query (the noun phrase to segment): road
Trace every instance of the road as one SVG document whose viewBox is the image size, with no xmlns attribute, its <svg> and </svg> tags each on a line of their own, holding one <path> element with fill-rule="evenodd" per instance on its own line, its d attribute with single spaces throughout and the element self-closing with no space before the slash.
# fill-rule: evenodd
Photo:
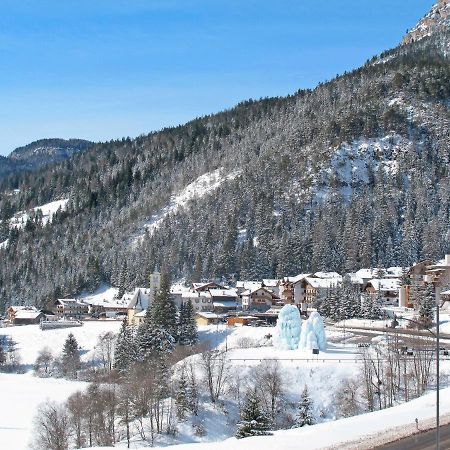
<svg viewBox="0 0 450 450">
<path fill-rule="evenodd" d="M 380 447 L 376 447 L 376 450 L 436 450 L 436 438 L 435 429 L 418 434 Z M 440 450 L 450 450 L 450 424 L 445 426 L 440 427 Z"/>
</svg>

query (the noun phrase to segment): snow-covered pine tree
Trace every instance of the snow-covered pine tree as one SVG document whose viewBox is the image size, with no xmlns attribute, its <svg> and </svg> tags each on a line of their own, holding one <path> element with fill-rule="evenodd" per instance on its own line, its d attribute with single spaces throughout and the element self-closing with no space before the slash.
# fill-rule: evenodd
<svg viewBox="0 0 450 450">
<path fill-rule="evenodd" d="M 164 273 L 161 278 L 161 283 L 160 288 L 156 295 L 154 300 L 148 313 L 149 317 L 148 318 L 152 328 L 158 328 L 164 330 L 172 336 L 175 340 L 177 336 L 177 311 L 175 303 L 170 292 L 170 279 L 167 273 Z M 145 320 L 147 322 L 147 316 Z"/>
<path fill-rule="evenodd" d="M 236 438 L 240 439 L 243 438 L 253 436 L 270 435 L 269 428 L 269 421 L 261 409 L 260 401 L 256 387 L 247 392 L 243 408 L 241 412 L 241 419 L 237 425 Z"/>
<path fill-rule="evenodd" d="M 127 319 L 124 319 L 119 333 L 117 338 L 114 356 L 114 368 L 119 372 L 123 373 L 127 371 L 132 364 L 138 360 L 138 354 L 136 346 L 136 342 L 134 328 L 127 323 Z"/>
<path fill-rule="evenodd" d="M 77 370 L 81 368 L 79 347 L 74 335 L 71 332 L 66 339 L 63 348 L 61 359 L 62 370 L 63 374 L 75 378 L 77 377 Z"/>
<path fill-rule="evenodd" d="M 298 405 L 294 428 L 302 427 L 306 425 L 311 425 L 315 423 L 314 417 L 312 411 L 312 400 L 309 395 L 307 385 L 305 385 L 304 389 L 301 395 Z"/>
<path fill-rule="evenodd" d="M 423 292 L 423 296 L 420 301 L 419 314 L 419 321 L 422 326 L 428 328 L 432 325 L 434 318 L 434 310 L 436 305 L 435 294 L 434 296 L 433 286 L 429 283 L 425 288 Z"/>
<path fill-rule="evenodd" d="M 178 419 L 182 421 L 185 420 L 187 414 L 190 408 L 189 405 L 189 381 L 187 377 L 184 365 L 181 369 L 179 377 L 177 381 L 175 395 L 175 399 L 177 411 L 177 415 Z"/>
<path fill-rule="evenodd" d="M 197 343 L 198 339 L 197 325 L 195 320 L 193 307 L 192 303 L 189 299 L 188 302 L 182 304 L 179 315 L 178 326 L 178 342 L 182 345 L 194 345 Z"/>
</svg>

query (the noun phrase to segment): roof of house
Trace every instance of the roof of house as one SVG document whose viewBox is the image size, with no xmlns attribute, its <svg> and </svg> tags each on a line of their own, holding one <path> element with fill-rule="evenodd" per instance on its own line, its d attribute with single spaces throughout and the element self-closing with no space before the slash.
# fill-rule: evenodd
<svg viewBox="0 0 450 450">
<path fill-rule="evenodd" d="M 278 279 L 263 279 L 263 283 L 265 287 L 276 287 L 280 284 L 280 280 Z"/>
<path fill-rule="evenodd" d="M 214 307 L 220 307 L 231 308 L 235 308 L 239 305 L 234 301 L 227 301 L 221 300 L 223 301 L 214 301 L 213 304 Z"/>
<path fill-rule="evenodd" d="M 307 277 L 313 275 L 310 273 L 302 273 L 292 277 L 287 277 L 286 280 L 294 284 L 295 284 L 301 281 Z"/>
<path fill-rule="evenodd" d="M 253 289 L 248 289 L 242 292 L 241 295 L 244 296 L 250 295 L 258 291 L 259 290 L 263 290 L 266 292 L 270 294 L 273 299 L 279 299 L 280 297 L 278 296 L 273 292 L 269 289 L 265 287 L 260 286 Z"/>
<path fill-rule="evenodd" d="M 80 306 L 86 307 L 87 305 L 88 304 L 84 303 L 72 298 L 73 299 L 57 299 L 57 303 L 58 302 L 63 306 Z"/>
<path fill-rule="evenodd" d="M 380 279 L 373 279 L 368 282 L 376 291 L 397 291 L 400 285 L 400 281 L 399 279 L 391 278 L 382 278 Z"/>
<path fill-rule="evenodd" d="M 236 284 L 236 288 L 242 288 L 240 289 L 250 290 L 261 287 L 261 285 L 262 283 L 258 281 L 237 281 Z"/>
<path fill-rule="evenodd" d="M 200 290 L 208 290 L 216 288 L 221 289 L 226 289 L 226 287 L 219 284 L 215 282 L 206 282 L 201 283 L 193 283 L 193 289 L 197 291 Z M 208 287 L 211 286 L 210 288 Z"/>
<path fill-rule="evenodd" d="M 16 321 L 18 319 L 27 320 L 25 319 L 31 320 L 35 319 L 44 314 L 40 311 L 34 310 L 21 309 L 16 312 L 15 317 Z"/>
<path fill-rule="evenodd" d="M 313 277 L 315 277 L 323 279 L 335 279 L 340 281 L 342 280 L 342 276 L 339 273 L 335 272 L 330 272 L 318 271 L 320 272 L 315 272 L 313 275 Z"/>
<path fill-rule="evenodd" d="M 149 306 L 151 290 L 150 288 L 136 288 L 131 292 L 125 293 L 120 301 L 123 304 L 127 305 L 128 308 L 135 308 L 138 306 L 145 310 Z"/>
<path fill-rule="evenodd" d="M 322 278 L 308 277 L 305 279 L 313 288 L 318 289 L 327 289 L 332 288 L 338 286 L 341 282 L 342 281 L 336 278 Z"/>
<path fill-rule="evenodd" d="M 201 312 L 197 312 L 196 315 L 207 319 L 216 319 L 225 318 L 226 316 L 226 314 L 219 314 L 211 312 L 203 311 Z"/>
<path fill-rule="evenodd" d="M 211 297 L 228 297 L 237 298 L 238 296 L 237 292 L 233 289 L 213 289 L 209 290 Z"/>
</svg>

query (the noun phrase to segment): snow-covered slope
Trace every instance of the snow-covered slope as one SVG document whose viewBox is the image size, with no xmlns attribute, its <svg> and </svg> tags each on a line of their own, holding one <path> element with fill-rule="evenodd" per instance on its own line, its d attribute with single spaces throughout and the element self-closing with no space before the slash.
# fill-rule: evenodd
<svg viewBox="0 0 450 450">
<path fill-rule="evenodd" d="M 338 186 L 341 193 L 346 198 L 350 197 L 354 186 L 368 183 L 371 176 L 376 173 L 378 169 L 382 169 L 386 175 L 395 175 L 398 171 L 398 159 L 399 155 L 411 146 L 411 142 L 404 138 L 398 135 L 392 134 L 379 139 L 361 139 L 348 143 L 343 144 L 335 149 L 329 163 L 320 171 L 316 182 L 313 186 L 316 196 L 317 201 L 327 196 L 330 191 L 331 186 Z"/>
<path fill-rule="evenodd" d="M 415 418 L 418 418 L 420 426 L 426 422 L 429 427 L 435 414 L 435 393 L 430 393 L 419 398 L 398 406 L 383 410 L 325 423 L 295 429 L 275 431 L 272 436 L 251 437 L 240 440 L 233 438 L 220 442 L 175 445 L 165 447 L 166 450 L 272 450 L 276 449 L 289 450 L 310 450 L 330 448 L 367 450 L 387 442 L 415 433 Z M 450 413 L 450 388 L 440 390 L 442 415 Z M 135 447 L 136 449 L 143 450 L 145 447 Z"/>
<path fill-rule="evenodd" d="M 228 180 L 232 180 L 239 175 L 240 171 L 235 171 L 226 175 L 221 167 L 213 171 L 200 176 L 178 193 L 171 196 L 169 204 L 156 214 L 151 217 L 144 225 L 140 233 L 135 238 L 133 242 L 138 243 L 143 238 L 146 231 L 152 234 L 156 229 L 160 227 L 164 219 L 169 215 L 176 212 L 180 209 L 186 207 L 190 201 L 200 198 L 211 193 L 219 187 L 223 183 Z"/>
<path fill-rule="evenodd" d="M 43 226 L 51 222 L 55 213 L 59 210 L 58 209 L 65 210 L 68 200 L 67 198 L 62 200 L 58 200 L 33 208 L 34 212 L 38 211 L 42 211 L 42 220 Z M 12 219 L 10 219 L 10 227 L 23 228 L 30 217 L 30 211 L 21 211 L 16 213 Z"/>
</svg>

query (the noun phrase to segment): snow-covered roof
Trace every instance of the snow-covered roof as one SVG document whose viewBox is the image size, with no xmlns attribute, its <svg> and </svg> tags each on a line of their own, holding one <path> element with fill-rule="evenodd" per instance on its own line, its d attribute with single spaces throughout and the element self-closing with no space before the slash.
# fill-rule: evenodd
<svg viewBox="0 0 450 450">
<path fill-rule="evenodd" d="M 271 298 L 277 299 L 279 298 L 274 292 L 267 288 L 265 287 L 259 286 L 252 289 L 248 289 L 242 292 L 241 295 L 242 296 L 247 296 L 252 294 L 258 291 L 259 290 L 263 290 L 270 294 L 273 297 Z"/>
<path fill-rule="evenodd" d="M 344 275 L 347 277 L 349 277 L 352 284 L 360 284 L 360 285 L 364 284 L 364 282 L 363 278 L 362 278 L 355 273 L 348 273 Z"/>
<path fill-rule="evenodd" d="M 295 284 L 301 281 L 307 277 L 313 275 L 310 273 L 302 273 L 292 277 L 287 277 L 287 278 L 291 283 Z"/>
<path fill-rule="evenodd" d="M 252 290 L 261 287 L 261 282 L 257 281 L 237 281 L 236 283 L 236 287 L 239 288 L 246 290 Z"/>
<path fill-rule="evenodd" d="M 135 314 L 134 317 L 145 317 L 146 313 L 147 310 L 145 309 Z"/>
<path fill-rule="evenodd" d="M 216 319 L 225 318 L 226 316 L 226 314 L 219 314 L 211 312 L 203 311 L 201 312 L 197 312 L 196 315 L 204 318 L 211 319 Z"/>
<path fill-rule="evenodd" d="M 233 289 L 210 289 L 209 292 L 212 298 L 213 297 L 228 297 L 237 298 L 238 296 L 237 292 Z"/>
<path fill-rule="evenodd" d="M 369 279 L 369 280 L 373 278 L 375 274 L 375 270 L 370 268 L 362 268 L 364 269 L 359 269 L 359 270 L 355 272 L 355 276 L 364 279 Z"/>
<path fill-rule="evenodd" d="M 125 293 L 121 300 L 121 303 L 127 305 L 128 308 L 134 308 L 138 306 L 144 309 L 148 308 L 150 300 L 151 288 L 136 288 L 131 292 Z"/>
<path fill-rule="evenodd" d="M 32 306 L 17 305 L 13 305 L 8 309 L 10 309 L 14 312 L 17 312 L 21 310 L 36 311 L 38 310 L 36 308 Z"/>
<path fill-rule="evenodd" d="M 238 304 L 234 301 L 214 301 L 213 304 L 214 307 L 219 307 L 234 308 L 238 306 Z"/>
<path fill-rule="evenodd" d="M 40 311 L 34 310 L 20 309 L 22 310 L 17 311 L 15 315 L 15 319 L 31 319 L 29 320 L 35 319 L 41 315 L 43 314 Z"/>
<path fill-rule="evenodd" d="M 184 299 L 189 299 L 189 298 L 193 299 L 198 298 L 211 298 L 211 295 L 209 291 L 200 292 L 190 291 L 185 291 L 181 293 L 181 297 Z"/>
<path fill-rule="evenodd" d="M 214 282 L 206 282 L 201 283 L 193 283 L 193 289 L 196 290 L 205 290 L 205 289 L 209 290 L 217 288 L 222 289 L 226 289 L 226 287 Z M 212 286 L 209 288 L 207 287 Z"/>
<path fill-rule="evenodd" d="M 314 273 L 314 275 L 313 276 L 318 278 L 325 279 L 335 279 L 341 281 L 342 281 L 342 276 L 336 272 L 328 272 L 321 271 Z"/>
<path fill-rule="evenodd" d="M 399 267 L 395 266 L 393 267 L 389 267 L 386 269 L 385 270 L 385 274 L 386 278 L 392 278 L 390 277 L 398 278 L 402 276 L 404 270 L 408 270 L 409 269 L 408 267 L 402 268 L 404 267 Z"/>
<path fill-rule="evenodd" d="M 76 299 L 70 298 L 72 299 L 58 299 L 57 301 L 61 303 L 62 306 L 87 306 L 86 303 L 81 302 Z"/>
<path fill-rule="evenodd" d="M 334 278 L 323 278 L 307 277 L 306 280 L 313 288 L 320 289 L 326 289 L 330 288 L 335 287 L 340 284 L 341 280 Z"/>
<path fill-rule="evenodd" d="M 399 287 L 400 283 L 400 279 L 390 278 L 383 278 L 381 279 L 373 279 L 369 281 L 369 285 L 370 283 L 376 291 L 397 291 Z"/>
<path fill-rule="evenodd" d="M 263 279 L 263 284 L 267 287 L 277 287 L 279 285 L 280 281 L 281 280 L 275 279 Z"/>
</svg>

